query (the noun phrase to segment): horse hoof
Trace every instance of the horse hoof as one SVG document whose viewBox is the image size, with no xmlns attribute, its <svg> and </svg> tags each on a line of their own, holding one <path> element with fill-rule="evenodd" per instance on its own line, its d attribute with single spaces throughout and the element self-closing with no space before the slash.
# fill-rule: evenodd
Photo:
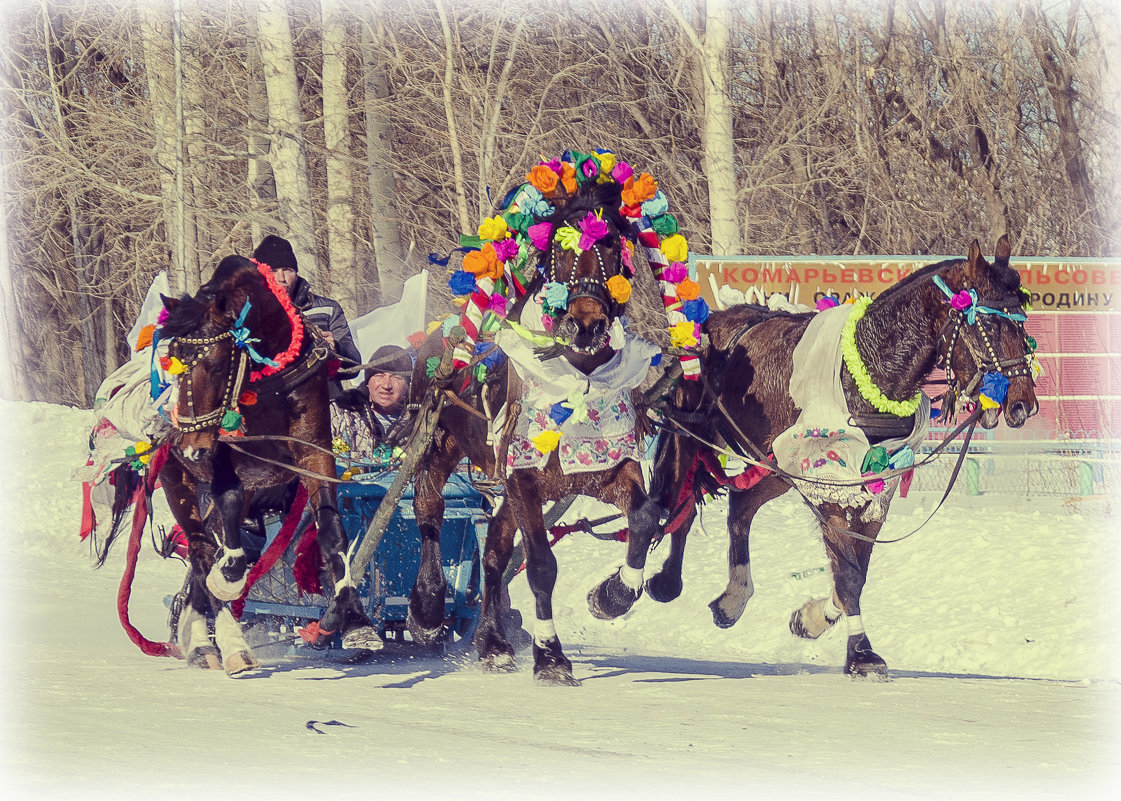
<svg viewBox="0 0 1121 801">
<path fill-rule="evenodd" d="M 711 601 L 709 607 L 711 611 L 714 625 L 720 628 L 725 629 L 732 627 L 739 620 L 739 615 L 733 616 L 727 614 L 720 604 L 720 598 Z"/>
<path fill-rule="evenodd" d="M 590 612 L 594 617 L 604 620 L 616 619 L 630 610 L 642 593 L 641 588 L 633 589 L 624 583 L 620 578 L 621 569 L 591 590 L 588 595 L 587 599 Z"/>
<path fill-rule="evenodd" d="M 680 576 L 671 576 L 664 572 L 660 572 L 648 579 L 645 586 L 647 592 L 652 599 L 661 603 L 667 603 L 676 599 L 680 596 L 683 588 L 683 583 Z"/>
<path fill-rule="evenodd" d="M 207 646 L 192 650 L 187 656 L 186 661 L 189 667 L 207 670 L 222 670 L 222 662 L 217 649 L 211 646 Z"/>
<path fill-rule="evenodd" d="M 850 636 L 847 649 L 846 664 L 843 672 L 855 678 L 877 681 L 890 681 L 885 660 L 875 653 L 872 649 L 866 633 L 862 633 Z"/>
<path fill-rule="evenodd" d="M 495 653 L 480 658 L 480 665 L 485 672 L 494 673 L 511 673 L 516 671 L 517 667 L 513 656 L 505 653 Z"/>
<path fill-rule="evenodd" d="M 444 628 L 442 623 L 434 628 L 421 625 L 415 618 L 410 610 L 407 615 L 406 622 L 406 626 L 414 642 L 421 645 L 432 645 L 438 643 L 442 636 Z"/>
<path fill-rule="evenodd" d="M 542 685 L 551 686 L 555 686 L 576 687 L 580 686 L 580 682 L 574 678 L 571 672 L 571 668 L 563 665 L 555 665 L 535 672 L 534 677 L 536 682 Z"/>
<path fill-rule="evenodd" d="M 260 667 L 260 663 L 250 651 L 243 650 L 235 653 L 225 659 L 225 670 L 228 676 L 233 676 Z"/>
<path fill-rule="evenodd" d="M 831 620 L 826 616 L 824 611 L 826 599 L 813 599 L 792 613 L 789 624 L 790 632 L 799 638 L 814 640 L 833 627 L 839 618 Z"/>
<path fill-rule="evenodd" d="M 362 626 L 343 635 L 341 643 L 344 650 L 355 650 L 376 651 L 384 648 L 384 642 L 372 626 Z"/>
</svg>

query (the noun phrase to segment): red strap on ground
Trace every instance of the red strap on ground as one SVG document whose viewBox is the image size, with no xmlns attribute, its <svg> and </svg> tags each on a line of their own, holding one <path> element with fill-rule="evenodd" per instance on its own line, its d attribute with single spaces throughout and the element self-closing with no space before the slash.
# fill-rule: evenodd
<svg viewBox="0 0 1121 801">
<path fill-rule="evenodd" d="M 182 654 L 176 645 L 166 642 L 154 642 L 146 638 L 130 622 L 128 610 L 132 583 L 135 576 L 137 560 L 141 545 L 143 530 L 147 517 L 147 494 L 155 485 L 158 474 L 167 457 L 169 445 L 164 443 L 154 454 L 149 464 L 148 477 L 135 489 L 134 498 L 133 524 L 127 551 L 124 571 L 118 592 L 117 603 L 119 619 L 130 640 L 139 647 L 142 652 L 148 655 L 182 658 Z"/>
<path fill-rule="evenodd" d="M 231 603 L 231 610 L 235 618 L 240 620 L 249 590 L 258 579 L 272 568 L 280 557 L 287 549 L 294 535 L 298 523 L 303 513 L 308 497 L 306 488 L 300 482 L 291 508 L 277 536 L 253 566 L 247 578 L 246 585 L 241 597 Z"/>
</svg>

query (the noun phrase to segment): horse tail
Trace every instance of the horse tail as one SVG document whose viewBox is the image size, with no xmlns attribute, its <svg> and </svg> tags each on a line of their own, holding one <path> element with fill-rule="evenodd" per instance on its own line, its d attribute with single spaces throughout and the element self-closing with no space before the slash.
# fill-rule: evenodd
<svg viewBox="0 0 1121 801">
<path fill-rule="evenodd" d="M 113 500 L 110 508 L 111 518 L 108 532 L 99 539 L 96 525 L 92 531 L 93 537 L 91 544 L 95 558 L 95 568 L 101 568 L 106 561 L 111 547 L 121 532 L 122 525 L 128 516 L 128 512 L 134 503 L 137 489 L 142 485 L 142 478 L 127 462 L 113 469 L 108 477 L 114 488 Z"/>
</svg>

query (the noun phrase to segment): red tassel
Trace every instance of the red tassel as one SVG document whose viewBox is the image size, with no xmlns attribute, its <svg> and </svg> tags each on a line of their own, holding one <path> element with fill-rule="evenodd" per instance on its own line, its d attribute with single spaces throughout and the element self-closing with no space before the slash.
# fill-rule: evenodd
<svg viewBox="0 0 1121 801">
<path fill-rule="evenodd" d="M 312 525 L 306 531 L 297 546 L 295 563 L 293 567 L 293 574 L 298 590 L 306 594 L 322 594 L 322 589 L 319 577 L 322 559 L 316 536 L 317 530 L 316 526 Z"/>
</svg>

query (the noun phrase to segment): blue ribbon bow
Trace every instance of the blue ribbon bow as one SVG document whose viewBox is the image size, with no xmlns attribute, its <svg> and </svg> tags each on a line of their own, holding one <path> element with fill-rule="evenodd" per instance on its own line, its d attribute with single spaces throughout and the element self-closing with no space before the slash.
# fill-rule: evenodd
<svg viewBox="0 0 1121 801">
<path fill-rule="evenodd" d="M 252 303 L 247 299 L 231 331 L 234 344 L 239 348 L 247 351 L 249 355 L 255 362 L 275 368 L 279 367 L 279 363 L 270 358 L 263 356 L 253 347 L 252 343 L 261 342 L 258 338 L 251 337 L 251 333 L 244 323 Z"/>
</svg>

